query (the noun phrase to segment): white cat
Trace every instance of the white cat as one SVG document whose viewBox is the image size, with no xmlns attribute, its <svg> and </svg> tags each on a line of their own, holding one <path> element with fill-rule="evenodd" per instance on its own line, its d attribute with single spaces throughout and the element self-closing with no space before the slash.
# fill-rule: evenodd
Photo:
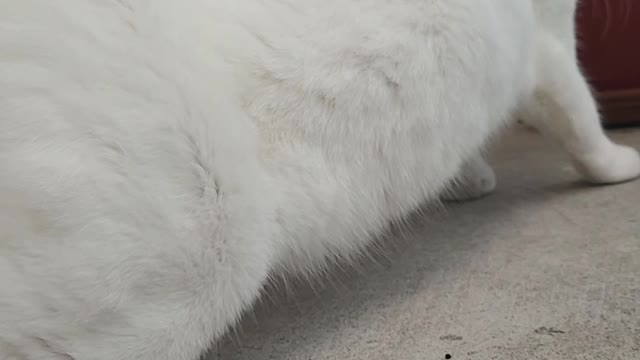
<svg viewBox="0 0 640 360">
<path fill-rule="evenodd" d="M 436 198 L 461 170 L 469 191 L 458 196 L 476 196 L 493 189 L 493 173 L 478 155 L 489 138 L 518 113 L 560 141 L 585 176 L 596 183 L 612 183 L 635 178 L 640 172 L 640 158 L 635 150 L 611 143 L 602 132 L 594 101 L 576 63 L 573 22 L 575 0 L 0 0 L 0 360 L 193 360 L 230 327 L 256 299 L 270 276 L 286 273 L 313 275 L 335 261 L 349 261 L 376 235 L 427 200 Z"/>
</svg>

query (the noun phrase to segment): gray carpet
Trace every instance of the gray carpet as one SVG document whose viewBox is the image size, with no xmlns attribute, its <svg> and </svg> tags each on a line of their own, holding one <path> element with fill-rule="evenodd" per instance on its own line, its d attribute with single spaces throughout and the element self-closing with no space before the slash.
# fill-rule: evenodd
<svg viewBox="0 0 640 360">
<path fill-rule="evenodd" d="M 239 327 L 208 356 L 212 360 L 290 359 L 295 360 L 384 360 L 388 359 L 409 360 L 470 359 L 640 359 L 640 181 L 607 187 L 590 187 L 581 182 L 560 150 L 533 132 L 517 130 L 507 135 L 495 149 L 492 162 L 498 174 L 498 188 L 494 194 L 474 202 L 449 205 L 424 217 L 416 217 L 406 235 L 389 239 L 385 257 L 380 256 L 356 269 L 337 270 L 335 275 L 314 287 L 302 284 L 287 292 L 270 291 L 272 295 L 247 316 Z M 640 147 L 640 129 L 612 132 L 618 141 Z"/>
</svg>

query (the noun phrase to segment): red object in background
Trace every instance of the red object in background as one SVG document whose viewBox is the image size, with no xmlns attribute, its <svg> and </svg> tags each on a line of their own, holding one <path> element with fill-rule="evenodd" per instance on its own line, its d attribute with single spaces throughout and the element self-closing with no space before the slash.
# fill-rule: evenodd
<svg viewBox="0 0 640 360">
<path fill-rule="evenodd" d="M 579 45 L 579 56 L 587 77 L 595 89 L 601 106 L 605 124 L 614 125 L 640 124 L 640 0 L 581 0 L 577 16 Z"/>
<path fill-rule="evenodd" d="M 578 31 L 580 56 L 588 76 L 597 90 L 601 91 L 640 88 L 640 3 L 635 0 L 583 0 L 578 12 Z"/>
</svg>

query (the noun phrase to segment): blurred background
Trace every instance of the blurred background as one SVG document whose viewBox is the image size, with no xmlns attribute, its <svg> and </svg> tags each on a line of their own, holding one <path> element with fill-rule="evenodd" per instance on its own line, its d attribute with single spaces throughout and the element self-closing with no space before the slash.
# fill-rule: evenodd
<svg viewBox="0 0 640 360">
<path fill-rule="evenodd" d="M 640 125 L 640 3 L 636 0 L 582 0 L 578 15 L 578 32 L 580 40 L 579 52 L 586 74 L 597 93 L 606 125 L 611 127 L 615 126 Z"/>
</svg>

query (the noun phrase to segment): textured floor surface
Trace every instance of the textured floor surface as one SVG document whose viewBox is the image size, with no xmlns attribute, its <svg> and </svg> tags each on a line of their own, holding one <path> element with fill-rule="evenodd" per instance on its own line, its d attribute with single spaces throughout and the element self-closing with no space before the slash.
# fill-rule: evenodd
<svg viewBox="0 0 640 360">
<path fill-rule="evenodd" d="M 496 148 L 492 163 L 496 168 L 499 184 L 495 193 L 479 201 L 453 205 L 412 222 L 410 234 L 389 239 L 387 255 L 375 261 L 365 261 L 360 269 L 339 271 L 322 286 L 297 285 L 288 295 L 277 292 L 245 318 L 235 334 L 231 335 L 208 356 L 210 360 L 258 360 L 262 359 L 295 360 L 387 360 L 421 360 L 458 359 L 625 359 L 640 359 L 640 181 L 607 187 L 590 187 L 581 182 L 560 150 L 534 133 L 518 131 L 508 134 Z M 640 147 L 640 130 L 611 133 L 618 141 Z"/>
</svg>

